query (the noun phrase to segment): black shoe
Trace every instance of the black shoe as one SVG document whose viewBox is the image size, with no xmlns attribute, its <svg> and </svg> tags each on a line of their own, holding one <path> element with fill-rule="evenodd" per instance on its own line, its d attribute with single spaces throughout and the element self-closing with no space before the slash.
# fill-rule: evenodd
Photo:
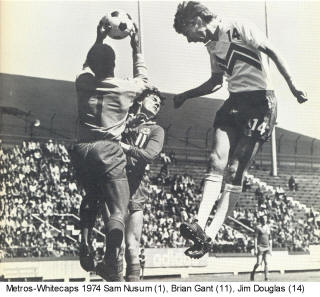
<svg viewBox="0 0 320 297">
<path fill-rule="evenodd" d="M 95 254 L 92 246 L 84 243 L 81 243 L 80 246 L 80 250 L 79 254 L 80 264 L 83 269 L 87 271 L 87 272 L 92 271 L 95 269 L 95 265 L 94 260 Z"/>
<path fill-rule="evenodd" d="M 211 238 L 206 235 L 206 234 L 200 226 L 195 222 L 193 223 L 182 223 L 180 226 L 180 232 L 183 237 L 187 240 L 191 240 L 193 241 L 195 246 L 199 245 L 204 246 L 205 249 L 210 247 Z"/>
<path fill-rule="evenodd" d="M 191 247 L 189 248 L 184 252 L 186 256 L 187 256 L 194 259 L 198 259 L 204 256 L 209 250 L 211 245 L 210 243 L 211 239 L 209 241 L 204 243 L 205 244 L 195 244 Z"/>
</svg>

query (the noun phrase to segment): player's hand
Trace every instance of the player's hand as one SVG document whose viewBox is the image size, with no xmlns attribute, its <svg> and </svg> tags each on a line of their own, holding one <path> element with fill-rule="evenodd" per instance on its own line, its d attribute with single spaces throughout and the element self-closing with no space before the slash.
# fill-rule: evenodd
<svg viewBox="0 0 320 297">
<path fill-rule="evenodd" d="M 181 107 L 185 101 L 187 99 L 181 94 L 177 94 L 179 95 L 175 95 L 173 98 L 174 104 L 174 108 L 176 109 Z"/>
<path fill-rule="evenodd" d="M 125 153 L 127 153 L 130 149 L 130 145 L 126 144 L 122 142 L 120 142 L 120 145 Z"/>
<path fill-rule="evenodd" d="M 308 99 L 305 93 L 301 91 L 298 91 L 296 95 L 295 96 L 297 99 L 298 103 L 302 104 L 303 103 L 307 101 L 308 101 Z"/>
<path fill-rule="evenodd" d="M 296 89 L 293 85 L 291 89 L 291 90 L 293 94 L 297 99 L 298 103 L 302 104 L 303 103 L 307 101 L 308 101 L 307 95 L 303 91 Z"/>
<path fill-rule="evenodd" d="M 136 52 L 141 52 L 140 49 L 140 42 L 138 28 L 136 24 L 134 23 L 133 22 L 134 28 L 134 30 L 130 32 L 130 36 L 131 40 L 130 43 L 133 51 Z"/>
<path fill-rule="evenodd" d="M 111 27 L 107 22 L 102 19 L 99 23 L 97 27 L 97 35 L 96 42 L 98 43 L 102 43 L 103 41 L 107 36 L 109 31 L 110 31 Z"/>
</svg>

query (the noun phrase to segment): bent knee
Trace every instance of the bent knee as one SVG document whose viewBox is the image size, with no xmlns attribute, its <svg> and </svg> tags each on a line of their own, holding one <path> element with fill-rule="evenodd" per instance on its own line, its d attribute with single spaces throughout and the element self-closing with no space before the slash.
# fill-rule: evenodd
<svg viewBox="0 0 320 297">
<path fill-rule="evenodd" d="M 234 180 L 235 181 L 238 168 L 238 164 L 239 164 L 238 162 L 234 162 L 234 163 L 227 167 L 226 172 L 226 182 L 230 184 L 233 184 Z"/>
<path fill-rule="evenodd" d="M 225 179 L 226 177 L 226 183 L 242 186 L 242 183 L 245 171 L 243 166 L 241 166 L 240 162 L 237 160 L 235 160 L 227 167 L 226 172 Z"/>
<path fill-rule="evenodd" d="M 222 156 L 215 152 L 214 152 L 210 154 L 208 164 L 208 171 L 213 172 L 223 173 L 226 167 L 228 159 L 227 160 L 227 156 Z"/>
</svg>

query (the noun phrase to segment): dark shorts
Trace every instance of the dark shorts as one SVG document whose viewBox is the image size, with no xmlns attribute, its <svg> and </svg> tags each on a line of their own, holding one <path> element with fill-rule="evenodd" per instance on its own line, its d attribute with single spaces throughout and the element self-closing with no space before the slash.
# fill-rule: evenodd
<svg viewBox="0 0 320 297">
<path fill-rule="evenodd" d="M 128 179 L 130 191 L 130 197 L 129 204 L 128 208 L 130 213 L 132 213 L 136 211 L 143 211 L 144 207 L 144 205 L 146 202 L 149 196 L 149 181 L 148 177 L 145 176 L 141 177 L 135 175 L 129 171 L 128 174 Z"/>
<path fill-rule="evenodd" d="M 78 178 L 81 183 L 86 184 L 90 183 L 94 184 L 103 179 L 104 182 L 119 180 L 127 180 L 126 169 L 126 157 L 119 143 L 107 140 L 98 141 L 87 143 L 79 143 L 74 145 L 70 152 L 71 158 L 73 164 Z"/>
<path fill-rule="evenodd" d="M 266 141 L 270 138 L 273 128 L 276 122 L 277 112 L 277 102 L 273 91 L 250 91 L 252 92 L 230 93 L 230 97 L 225 101 L 221 108 L 217 111 L 213 127 L 224 130 L 229 127 L 237 130 L 240 135 L 243 135 L 256 138 L 257 140 Z"/>
</svg>

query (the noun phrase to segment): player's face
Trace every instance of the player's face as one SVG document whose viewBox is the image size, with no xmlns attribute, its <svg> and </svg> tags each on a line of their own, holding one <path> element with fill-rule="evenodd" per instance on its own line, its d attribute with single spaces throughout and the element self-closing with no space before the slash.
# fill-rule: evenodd
<svg viewBox="0 0 320 297">
<path fill-rule="evenodd" d="M 161 105 L 161 101 L 159 97 L 156 95 L 152 94 L 148 96 L 142 101 L 142 108 L 143 112 L 147 114 L 148 116 L 153 117 L 157 115 L 160 110 Z"/>
<path fill-rule="evenodd" d="M 188 42 L 201 42 L 205 43 L 207 42 L 209 38 L 207 28 L 207 24 L 198 16 L 195 17 L 187 21 L 185 27 L 183 31 L 183 35 L 187 38 Z"/>
</svg>

